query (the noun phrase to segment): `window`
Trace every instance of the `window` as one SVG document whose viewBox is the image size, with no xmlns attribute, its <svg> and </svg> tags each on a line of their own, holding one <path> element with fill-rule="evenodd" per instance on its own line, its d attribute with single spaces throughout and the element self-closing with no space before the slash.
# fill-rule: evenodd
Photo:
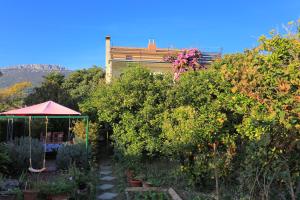
<svg viewBox="0 0 300 200">
<path fill-rule="evenodd" d="M 132 60 L 134 58 L 130 55 L 126 55 L 126 60 Z"/>
</svg>

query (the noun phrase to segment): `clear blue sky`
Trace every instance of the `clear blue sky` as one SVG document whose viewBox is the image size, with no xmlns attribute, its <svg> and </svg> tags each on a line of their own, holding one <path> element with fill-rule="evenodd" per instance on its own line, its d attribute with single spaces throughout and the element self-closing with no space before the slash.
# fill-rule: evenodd
<svg viewBox="0 0 300 200">
<path fill-rule="evenodd" d="M 258 37 L 262 34 L 267 34 L 273 28 L 280 28 L 289 21 L 296 20 L 300 17 L 300 0 L 243 0 L 211 1 L 191 0 L 187 1 L 165 0 L 118 0 L 6 0 L 0 0 L 0 66 L 19 64 L 59 64 L 74 69 L 90 66 L 94 64 L 104 66 L 105 46 L 104 39 L 106 35 L 110 35 L 114 45 L 135 46 L 146 46 L 149 38 L 154 38 L 159 47 L 196 47 L 200 48 L 221 47 L 225 53 L 238 52 L 255 45 Z"/>
</svg>

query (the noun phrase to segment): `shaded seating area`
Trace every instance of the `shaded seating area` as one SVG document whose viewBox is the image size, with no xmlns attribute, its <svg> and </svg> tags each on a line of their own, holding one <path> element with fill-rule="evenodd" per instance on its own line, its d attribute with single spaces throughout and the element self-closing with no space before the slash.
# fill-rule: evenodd
<svg viewBox="0 0 300 200">
<path fill-rule="evenodd" d="M 69 132 L 70 130 L 70 119 L 83 119 L 86 125 L 85 129 L 86 135 L 86 149 L 88 149 L 88 135 L 89 127 L 88 129 L 89 123 L 88 116 L 83 116 L 78 112 L 66 107 L 56 103 L 52 101 L 48 101 L 46 102 L 18 109 L 12 110 L 6 112 L 0 113 L 0 119 L 24 119 L 25 123 L 28 122 L 28 135 L 30 139 L 30 149 L 29 147 L 30 158 L 29 162 L 30 164 L 29 171 L 34 172 L 41 172 L 46 170 L 46 153 L 56 151 L 62 146 L 64 142 L 64 138 L 70 139 L 70 131 L 66 137 L 64 132 L 60 132 L 54 131 L 52 132 L 48 130 L 49 119 L 69 119 Z M 32 120 L 36 120 L 34 119 L 39 119 L 45 122 L 45 130 L 39 134 L 38 138 L 44 146 L 44 154 L 43 167 L 40 169 L 33 169 L 31 162 L 31 156 L 32 152 L 31 143 L 31 139 L 33 134 L 32 131 Z M 70 143 L 72 144 L 72 140 Z"/>
<path fill-rule="evenodd" d="M 64 141 L 64 137 L 65 133 L 63 132 L 47 132 L 47 137 L 45 140 L 45 134 L 41 133 L 40 137 L 40 141 L 42 142 L 46 141 L 44 145 L 47 147 L 45 149 L 47 153 L 55 151 L 57 151 L 59 148 L 65 142 L 71 142 L 70 140 Z"/>
</svg>

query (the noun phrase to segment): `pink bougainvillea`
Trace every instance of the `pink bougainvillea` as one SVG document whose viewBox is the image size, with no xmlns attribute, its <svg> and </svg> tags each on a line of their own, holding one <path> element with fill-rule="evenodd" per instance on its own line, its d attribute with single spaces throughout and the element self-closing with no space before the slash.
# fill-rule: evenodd
<svg viewBox="0 0 300 200">
<path fill-rule="evenodd" d="M 193 49 L 185 49 L 180 53 L 176 56 L 168 56 L 163 59 L 165 60 L 163 61 L 172 63 L 172 65 L 174 73 L 174 80 L 177 80 L 181 74 L 187 71 L 192 70 L 196 71 L 196 70 L 205 68 L 203 67 L 205 66 L 200 65 L 199 60 L 201 56 L 201 52 L 197 49 L 195 48 L 191 48 Z"/>
</svg>

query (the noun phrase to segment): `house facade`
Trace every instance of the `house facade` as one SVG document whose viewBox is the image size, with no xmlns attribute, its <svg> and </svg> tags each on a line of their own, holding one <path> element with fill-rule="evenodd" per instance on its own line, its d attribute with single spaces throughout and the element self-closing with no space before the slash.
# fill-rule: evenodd
<svg viewBox="0 0 300 200">
<path fill-rule="evenodd" d="M 144 48 L 130 47 L 126 47 L 112 46 L 110 36 L 106 36 L 105 40 L 106 44 L 106 77 L 106 82 L 109 83 L 111 82 L 113 78 L 117 78 L 123 73 L 124 69 L 134 66 L 138 65 L 144 67 L 148 69 L 154 73 L 168 73 L 172 71 L 171 63 L 165 62 L 162 60 L 167 56 L 176 55 L 182 51 L 181 49 L 169 48 L 157 48 L 156 44 L 154 40 L 149 40 L 148 46 Z M 221 55 L 221 53 L 207 53 L 202 52 L 202 57 L 200 61 L 203 65 L 208 65 L 215 59 Z"/>
</svg>

